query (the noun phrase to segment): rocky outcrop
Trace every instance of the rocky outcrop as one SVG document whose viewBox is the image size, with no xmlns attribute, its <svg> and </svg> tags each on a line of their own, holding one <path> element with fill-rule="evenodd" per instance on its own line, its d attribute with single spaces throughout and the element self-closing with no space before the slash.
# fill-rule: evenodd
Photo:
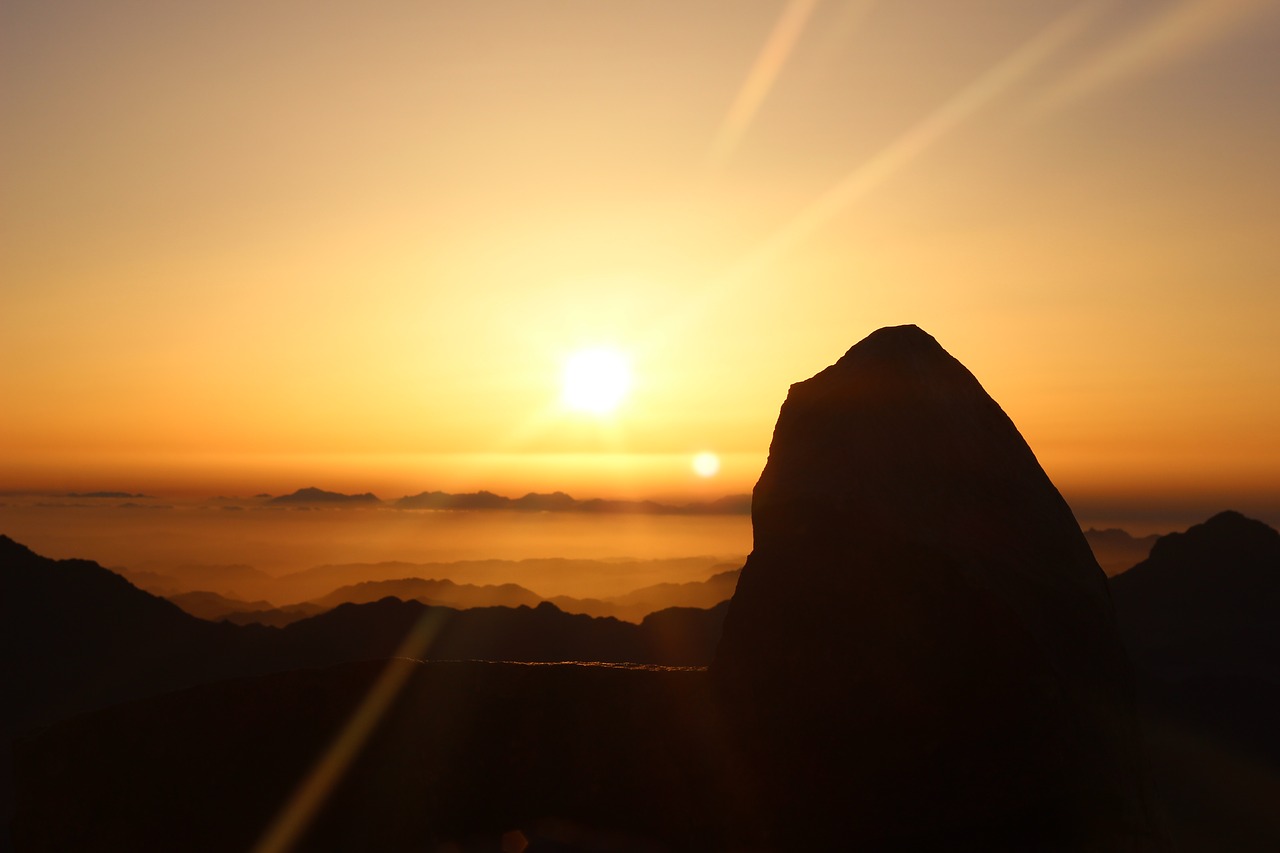
<svg viewBox="0 0 1280 853">
<path fill-rule="evenodd" d="M 1101 570 L 1069 509 L 1008 417 L 964 367 L 918 327 L 879 329 L 828 369 L 790 388 L 753 501 L 754 546 L 732 600 L 713 672 L 737 717 L 741 741 L 755 752 L 777 811 L 775 845 L 813 850 L 843 840 L 876 848 L 900 844 L 1061 849 L 1139 843 L 1147 830 L 1129 674 Z"/>
</svg>

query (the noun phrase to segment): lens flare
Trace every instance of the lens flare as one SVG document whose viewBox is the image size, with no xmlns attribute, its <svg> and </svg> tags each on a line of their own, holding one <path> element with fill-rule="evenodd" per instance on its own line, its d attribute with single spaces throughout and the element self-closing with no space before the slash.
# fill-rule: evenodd
<svg viewBox="0 0 1280 853">
<path fill-rule="evenodd" d="M 696 453 L 692 460 L 692 469 L 699 477 L 708 478 L 715 476 L 720 471 L 720 459 L 716 454 L 708 451 Z"/>
</svg>

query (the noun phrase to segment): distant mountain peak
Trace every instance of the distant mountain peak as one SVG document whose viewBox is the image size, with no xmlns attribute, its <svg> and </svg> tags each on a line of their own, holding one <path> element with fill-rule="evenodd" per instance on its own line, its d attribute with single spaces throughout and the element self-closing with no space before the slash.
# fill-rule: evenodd
<svg viewBox="0 0 1280 853">
<path fill-rule="evenodd" d="M 1181 533 L 1173 533 L 1161 538 L 1152 549 L 1150 557 L 1157 560 L 1188 551 L 1219 552 L 1234 552 L 1242 550 L 1280 550 L 1280 533 L 1260 520 L 1250 518 L 1235 510 L 1227 510 L 1216 514 L 1200 524 L 1194 525 Z"/>
<path fill-rule="evenodd" d="M 1280 612 L 1280 533 L 1263 522 L 1229 510 L 1178 533 L 1167 534 L 1155 543 L 1147 559 L 1111 580 L 1112 597 L 1130 652 L 1145 674 L 1172 681 L 1188 678 L 1254 672 L 1269 680 L 1280 678 L 1280 636 L 1275 615 Z"/>
<path fill-rule="evenodd" d="M 1268 525 L 1258 520 L 1249 518 L 1239 511 L 1233 510 L 1225 510 L 1214 515 L 1201 524 L 1202 526 L 1212 529 L 1248 529 L 1260 530 L 1264 528 L 1270 529 Z"/>
<path fill-rule="evenodd" d="M 280 496 L 270 499 L 269 503 L 375 503 L 380 501 L 373 493 L 353 494 L 347 494 L 323 490 L 316 487 L 312 486 L 302 488 L 290 494 Z"/>
<path fill-rule="evenodd" d="M 99 498 L 122 499 L 148 499 L 154 496 L 141 493 L 133 493 L 122 491 L 95 491 L 93 492 L 79 493 L 73 492 L 67 493 L 64 497 L 73 498 Z"/>
</svg>

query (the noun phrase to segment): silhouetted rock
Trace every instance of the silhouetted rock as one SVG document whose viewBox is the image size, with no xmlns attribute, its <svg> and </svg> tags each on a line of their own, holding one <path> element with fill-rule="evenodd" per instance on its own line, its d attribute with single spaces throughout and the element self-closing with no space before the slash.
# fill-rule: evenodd
<svg viewBox="0 0 1280 853">
<path fill-rule="evenodd" d="M 1156 792 L 1161 800 L 1163 817 L 1177 845 L 1184 850 L 1280 850 L 1280 815 L 1274 807 L 1280 800 L 1280 711 L 1280 532 L 1236 512 L 1223 512 L 1184 532 L 1161 537 L 1147 559 L 1110 582 L 1122 636 L 1138 670 L 1140 703 Z"/>
<path fill-rule="evenodd" d="M 1147 559 L 1109 582 L 1121 628 L 1131 655 L 1143 671 L 1172 679 L 1233 669 L 1237 671 L 1264 674 L 1280 682 L 1280 533 L 1261 522 L 1228 510 L 1182 533 L 1171 533 L 1157 541 Z"/>
<path fill-rule="evenodd" d="M 741 574 L 713 671 L 739 715 L 742 742 L 757 748 L 776 810 L 774 844 L 791 849 L 882 848 L 905 844 L 936 848 L 1115 849 L 1147 832 L 1130 679 L 1103 577 L 1069 509 L 1010 420 L 964 367 L 914 325 L 878 330 L 817 376 L 790 388 L 753 501 L 754 549 Z"/>
</svg>

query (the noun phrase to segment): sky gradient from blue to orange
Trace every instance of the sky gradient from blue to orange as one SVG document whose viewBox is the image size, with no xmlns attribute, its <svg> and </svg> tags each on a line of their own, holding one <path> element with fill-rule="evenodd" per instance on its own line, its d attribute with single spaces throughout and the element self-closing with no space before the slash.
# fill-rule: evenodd
<svg viewBox="0 0 1280 853">
<path fill-rule="evenodd" d="M 787 386 L 820 370 L 877 326 L 916 322 L 968 366 L 1014 419 L 1059 487 L 1080 503 L 1200 500 L 1262 513 L 1280 509 L 1280 6 L 1261 0 L 790 2 L 89 3 L 9 2 L 0 11 L 0 361 L 0 489 L 283 492 L 307 484 L 394 496 L 428 489 L 565 490 L 582 495 L 712 497 L 751 488 Z M 576 350 L 614 346 L 631 358 L 635 387 L 612 417 L 570 412 L 559 403 L 561 366 Z M 700 450 L 722 454 L 720 473 L 699 479 L 688 462 Z"/>
</svg>

